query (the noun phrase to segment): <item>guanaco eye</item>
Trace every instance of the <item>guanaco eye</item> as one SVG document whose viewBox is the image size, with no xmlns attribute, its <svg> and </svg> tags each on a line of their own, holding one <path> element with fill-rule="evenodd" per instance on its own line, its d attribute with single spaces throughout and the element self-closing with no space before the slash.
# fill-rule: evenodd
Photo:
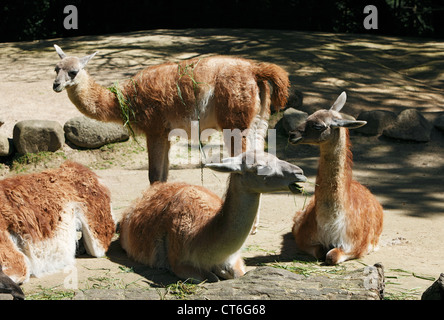
<svg viewBox="0 0 444 320">
<path fill-rule="evenodd" d="M 325 129 L 326 127 L 324 125 L 320 124 L 313 124 L 312 126 L 315 130 L 320 131 Z"/>
<path fill-rule="evenodd" d="M 79 71 L 77 70 L 72 70 L 68 72 L 68 75 L 72 78 L 73 78 L 77 75 Z"/>
</svg>

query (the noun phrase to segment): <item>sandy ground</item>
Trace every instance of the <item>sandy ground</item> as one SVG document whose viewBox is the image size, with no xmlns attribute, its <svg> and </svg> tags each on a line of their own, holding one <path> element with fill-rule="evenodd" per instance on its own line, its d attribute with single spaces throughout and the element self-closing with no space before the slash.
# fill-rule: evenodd
<svg viewBox="0 0 444 320">
<path fill-rule="evenodd" d="M 62 125 L 69 118 L 81 115 L 70 102 L 65 92 L 57 94 L 52 91 L 55 64 L 59 59 L 51 46 L 56 42 L 66 53 L 81 56 L 99 51 L 98 55 L 89 63 L 88 70 L 99 83 L 109 86 L 113 81 L 125 78 L 146 66 L 170 60 L 175 61 L 191 57 L 219 54 L 236 55 L 280 64 L 289 72 L 292 85 L 304 94 L 304 107 L 312 110 L 329 106 L 341 91 L 346 90 L 349 98 L 343 111 L 355 116 L 362 110 L 383 109 L 398 112 L 406 108 L 417 108 L 432 120 L 444 109 L 444 43 L 431 40 L 353 35 L 271 31 L 263 30 L 157 30 L 120 35 L 96 36 L 28 42 L 0 44 L 0 120 L 6 123 L 0 128 L 0 132 L 12 138 L 12 128 L 17 121 L 28 119 L 46 119 L 59 121 Z M 343 263 L 341 268 L 352 269 L 379 262 L 384 265 L 387 277 L 386 292 L 389 298 L 418 299 L 423 291 L 444 271 L 444 191 L 441 177 L 444 172 L 444 134 L 434 129 L 431 142 L 418 144 L 393 141 L 376 137 L 352 136 L 355 163 L 354 178 L 370 188 L 384 206 L 385 220 L 380 249 L 358 260 Z M 54 290 L 66 290 L 76 285 L 80 288 L 108 288 L 155 285 L 173 283 L 178 280 L 169 273 L 150 269 L 128 260 L 118 241 L 114 241 L 106 258 L 78 257 L 75 269 L 40 278 L 33 278 L 22 286 L 28 295 Z M 297 252 L 290 234 L 293 214 L 303 207 L 306 197 L 302 195 L 275 194 L 263 196 L 261 211 L 261 224 L 257 234 L 248 238 L 244 251 L 248 268 L 263 264 L 298 265 L 294 260 L 311 261 L 308 257 Z M 141 152 L 116 159 L 96 171 L 111 190 L 114 210 L 117 220 L 126 207 L 148 187 L 146 153 Z M 170 171 L 170 181 L 184 181 L 194 184 L 202 184 L 222 196 L 225 189 L 227 175 L 178 166 Z M 302 167 L 311 182 L 315 181 L 318 151 L 312 147 L 288 147 L 283 136 L 278 141 L 278 156 Z M 65 145 L 64 150 L 68 157 L 96 168 L 91 153 L 71 150 Z M 327 268 L 318 263 L 312 262 L 315 268 Z M 307 184 L 307 191 L 313 191 L 313 184 Z"/>
</svg>

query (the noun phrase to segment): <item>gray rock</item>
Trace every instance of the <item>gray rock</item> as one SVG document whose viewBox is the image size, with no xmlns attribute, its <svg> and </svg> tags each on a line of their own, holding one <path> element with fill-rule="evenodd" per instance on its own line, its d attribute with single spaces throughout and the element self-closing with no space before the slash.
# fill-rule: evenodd
<svg viewBox="0 0 444 320">
<path fill-rule="evenodd" d="M 282 122 L 282 126 L 284 130 L 287 134 L 292 131 L 296 130 L 301 124 L 305 122 L 308 116 L 307 112 L 300 111 L 293 108 L 289 108 L 283 113 Z"/>
<path fill-rule="evenodd" d="M 383 135 L 387 137 L 396 139 L 412 141 L 421 142 L 426 142 L 430 141 L 432 126 L 428 120 L 418 111 L 415 109 L 406 109 L 399 114 L 394 124 L 390 128 L 383 130 Z"/>
<path fill-rule="evenodd" d="M 297 88 L 292 87 L 291 89 L 290 87 L 290 93 L 287 102 L 287 107 L 290 108 L 298 109 L 302 107 L 303 103 L 303 93 L 296 89 Z"/>
<path fill-rule="evenodd" d="M 76 117 L 69 120 L 65 123 L 64 128 L 66 139 L 78 147 L 87 148 L 98 148 L 106 144 L 124 141 L 129 139 L 128 131 L 121 125 L 114 123 L 107 123 L 101 122 L 82 116 L 80 117 Z"/>
<path fill-rule="evenodd" d="M 364 111 L 359 114 L 357 120 L 362 120 L 367 121 L 367 124 L 359 128 L 355 129 L 355 133 L 356 132 L 362 133 L 368 135 L 378 135 L 382 134 L 383 130 L 388 128 L 395 122 L 397 117 L 396 114 L 390 111 L 382 110 L 372 110 L 370 111 Z"/>
<path fill-rule="evenodd" d="M 444 115 L 440 115 L 442 116 L 439 116 L 435 119 L 434 124 L 435 127 L 443 131 L 444 131 Z"/>
<path fill-rule="evenodd" d="M 77 293 L 74 299 L 82 300 L 97 299 L 115 300 L 126 299 L 160 299 L 173 300 L 177 299 L 198 300 L 300 300 L 335 300 L 352 299 L 379 300 L 383 298 L 384 284 L 384 276 L 383 267 L 379 264 L 365 268 L 337 275 L 314 275 L 306 276 L 278 268 L 268 267 L 258 267 L 246 273 L 243 277 L 211 283 L 198 284 L 191 294 L 178 296 L 170 294 L 168 289 L 160 288 L 107 290 L 93 289 L 83 290 Z"/>
<path fill-rule="evenodd" d="M 421 300 L 443 300 L 444 302 L 444 273 L 441 273 L 439 278 L 422 294 Z"/>
<path fill-rule="evenodd" d="M 13 150 L 13 144 L 11 140 L 7 137 L 1 134 L 0 135 L 0 157 L 8 156 L 12 154 Z"/>
<path fill-rule="evenodd" d="M 355 299 L 378 300 L 383 298 L 384 282 L 384 276 L 383 267 L 379 264 L 341 275 L 334 276 L 320 275 L 306 276 L 293 273 L 287 270 L 270 267 L 259 267 L 248 272 L 242 277 L 231 280 L 222 281 L 215 283 L 206 283 L 202 285 L 202 289 L 189 299 L 234 300 L 250 299 L 283 300 L 334 300 Z"/>
<path fill-rule="evenodd" d="M 293 273 L 287 270 L 270 267 L 258 267 L 248 272 L 242 277 L 230 280 L 221 281 L 216 283 L 207 283 L 203 285 L 201 289 L 192 299 L 226 300 L 224 299 L 233 300 L 268 299 L 272 300 L 277 299 L 293 300 L 299 295 L 298 291 L 308 291 L 314 287 L 308 281 L 302 289 L 297 283 L 305 282 L 306 277 L 302 275 Z"/>
<path fill-rule="evenodd" d="M 44 151 L 48 151 L 52 152 L 56 151 L 62 147 L 65 141 L 63 129 L 59 123 L 55 121 L 41 120 L 25 120 L 19 122 L 14 126 L 13 133 L 13 141 L 16 149 L 19 154 L 36 153 Z"/>
</svg>

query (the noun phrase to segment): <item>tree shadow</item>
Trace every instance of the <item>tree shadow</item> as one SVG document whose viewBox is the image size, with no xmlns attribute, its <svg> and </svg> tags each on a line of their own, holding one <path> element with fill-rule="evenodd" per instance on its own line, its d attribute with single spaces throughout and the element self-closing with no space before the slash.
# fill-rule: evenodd
<svg viewBox="0 0 444 320">
<path fill-rule="evenodd" d="M 48 81 L 48 94 L 53 94 L 51 84 L 54 78 L 53 68 L 59 59 L 53 47 L 54 43 L 59 44 L 68 55 L 83 56 L 99 50 L 98 54 L 87 66 L 88 71 L 100 84 L 109 85 L 115 81 L 127 78 L 147 66 L 169 61 L 178 61 L 188 58 L 203 57 L 218 54 L 238 56 L 278 64 L 288 71 L 293 88 L 304 94 L 304 104 L 300 109 L 309 113 L 322 108 L 329 108 L 340 92 L 345 90 L 349 97 L 343 111 L 355 117 L 363 110 L 388 110 L 398 113 L 407 108 L 416 108 L 431 119 L 444 110 L 444 43 L 422 39 L 362 35 L 247 29 L 187 29 L 183 30 L 154 30 L 108 35 L 103 35 L 3 44 L 0 50 L 0 62 L 2 81 L 33 83 L 37 81 Z M 381 201 L 385 211 L 394 211 L 407 215 L 426 219 L 444 213 L 444 193 L 442 179 L 444 175 L 444 133 L 433 128 L 431 141 L 426 143 L 411 143 L 387 139 L 382 137 L 351 134 L 355 179 L 368 187 Z M 110 260 L 129 268 L 146 279 L 152 287 L 161 287 L 175 283 L 180 279 L 169 271 L 150 268 L 129 259 L 118 241 L 113 241 L 107 255 Z M 319 152 L 317 147 L 288 145 L 286 136 L 279 136 L 277 142 L 277 154 L 279 158 L 292 162 L 301 167 L 310 181 L 315 181 Z M 266 263 L 317 260 L 298 251 L 291 233 L 283 235 L 280 254 L 257 256 L 245 259 L 248 266 L 255 266 Z"/>
<path fill-rule="evenodd" d="M 2 62 L 6 68 L 23 63 L 23 68 L 34 71 L 34 75 L 43 79 L 42 70 L 51 70 L 58 60 L 52 44 L 57 43 L 70 55 L 83 56 L 99 50 L 98 54 L 88 65 L 89 72 L 97 79 L 108 83 L 128 77 L 147 66 L 168 61 L 178 61 L 186 58 L 199 57 L 218 54 L 239 56 L 279 64 L 289 72 L 291 81 L 298 90 L 304 93 L 305 105 L 314 108 L 326 107 L 340 91 L 345 90 L 349 93 L 349 111 L 352 115 L 364 109 L 388 109 L 397 112 L 409 105 L 426 110 L 434 110 L 444 107 L 444 100 L 441 88 L 444 83 L 444 65 L 443 44 L 431 40 L 363 35 L 248 29 L 187 29 L 185 30 L 152 30 L 109 35 L 83 36 L 72 38 L 11 43 L 2 56 Z M 23 81 L 35 81 L 35 77 L 29 78 L 11 69 L 12 73 L 8 78 Z"/>
<path fill-rule="evenodd" d="M 374 195 L 379 199 L 385 210 L 394 210 L 406 215 L 425 218 L 444 213 L 444 195 L 442 185 L 442 177 L 444 173 L 444 160 L 442 156 L 443 152 L 444 133 L 434 128 L 431 141 L 426 143 L 417 143 L 390 139 L 383 136 L 374 136 L 370 137 L 358 134 L 351 134 L 352 147 L 354 162 L 354 179 L 369 188 Z M 288 146 L 284 151 L 278 152 L 278 156 L 302 167 L 309 180 L 314 181 L 317 170 L 318 150 L 307 148 L 303 149 L 298 146 Z"/>
<path fill-rule="evenodd" d="M 287 70 L 293 87 L 304 94 L 302 110 L 310 113 L 321 108 L 328 108 L 342 90 L 347 91 L 348 97 L 344 112 L 356 117 L 361 111 L 380 109 L 398 113 L 407 108 L 415 108 L 431 118 L 444 111 L 444 43 L 425 39 L 379 36 L 309 32 L 246 29 L 187 29 L 183 30 L 151 30 L 109 35 L 85 36 L 71 38 L 4 44 L 1 54 L 0 64 L 6 72 L 5 81 L 21 81 L 30 82 L 42 79 L 52 81 L 52 68 L 59 59 L 52 45 L 57 42 L 68 54 L 81 56 L 99 50 L 98 54 L 87 66 L 89 73 L 101 83 L 106 84 L 125 78 L 147 66 L 167 61 L 177 61 L 187 58 L 219 54 L 239 56 L 279 64 Z M 444 212 L 442 205 L 444 199 L 440 178 L 444 170 L 444 160 L 436 155 L 443 154 L 444 140 L 442 132 L 434 128 L 431 142 L 414 144 L 352 134 L 355 177 L 382 199 L 385 208 L 401 210 L 409 215 L 427 216 Z M 277 145 L 278 156 L 298 164 L 312 177 L 316 174 L 318 150 L 287 145 L 286 138 Z M 48 94 L 52 94 L 52 89 L 48 86 Z"/>
<path fill-rule="evenodd" d="M 441 89 L 444 83 L 444 43 L 423 39 L 364 35 L 290 31 L 244 29 L 187 29 L 183 30 L 154 30 L 108 35 L 90 36 L 33 42 L 22 42 L 11 44 L 17 54 L 15 63 L 19 63 L 28 54 L 42 58 L 33 60 L 28 67 L 38 69 L 51 67 L 59 59 L 51 45 L 56 42 L 69 54 L 84 55 L 99 50 L 99 54 L 88 64 L 88 71 L 102 83 L 127 77 L 146 66 L 168 61 L 178 61 L 185 58 L 200 57 L 218 54 L 239 56 L 279 64 L 287 70 L 293 87 L 304 94 L 303 106 L 299 109 L 310 113 L 321 108 L 329 108 L 340 92 L 346 90 L 348 97 L 344 112 L 356 117 L 361 111 L 380 109 L 398 113 L 407 108 L 416 108 L 431 120 L 444 111 L 444 93 Z M 362 136 L 352 133 L 355 178 L 370 189 L 383 203 L 384 209 L 399 210 L 407 215 L 426 217 L 444 212 L 444 200 L 440 178 L 444 170 L 444 160 L 436 154 L 443 154 L 444 138 L 442 131 L 433 128 L 432 141 L 425 143 L 409 143 L 381 138 Z M 316 175 L 318 148 L 288 145 L 285 137 L 279 137 L 277 144 L 278 156 L 301 166 L 312 181 Z"/>
</svg>

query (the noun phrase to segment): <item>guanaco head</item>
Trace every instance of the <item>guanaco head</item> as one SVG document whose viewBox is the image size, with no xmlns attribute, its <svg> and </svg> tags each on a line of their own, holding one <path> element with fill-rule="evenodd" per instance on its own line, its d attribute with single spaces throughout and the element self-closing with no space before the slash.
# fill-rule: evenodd
<svg viewBox="0 0 444 320">
<path fill-rule="evenodd" d="M 353 117 L 339 113 L 346 101 L 346 93 L 342 92 L 329 110 L 323 109 L 324 110 L 319 110 L 310 115 L 302 125 L 294 131 L 290 132 L 289 141 L 292 144 L 320 144 L 331 139 L 341 127 L 351 129 L 358 128 L 366 124 L 366 121 L 355 120 Z"/>
<path fill-rule="evenodd" d="M 307 179 L 304 175 L 303 171 L 300 167 L 279 159 L 273 155 L 268 153 L 256 151 L 248 151 L 238 156 L 223 159 L 221 163 L 214 163 L 206 164 L 206 167 L 219 172 L 227 172 L 240 178 L 243 187 L 245 191 L 255 193 L 267 193 L 283 191 L 290 191 L 294 193 L 299 193 L 302 189 L 297 183 L 306 181 Z"/>
<path fill-rule="evenodd" d="M 66 55 L 58 45 L 54 45 L 56 51 L 61 59 L 56 65 L 55 69 L 56 75 L 53 85 L 53 90 L 56 92 L 61 92 L 64 88 L 74 86 L 72 85 L 77 85 L 80 81 L 82 74 L 86 72 L 84 68 L 90 59 L 94 57 L 98 53 L 96 52 L 83 58 L 71 57 Z"/>
</svg>

